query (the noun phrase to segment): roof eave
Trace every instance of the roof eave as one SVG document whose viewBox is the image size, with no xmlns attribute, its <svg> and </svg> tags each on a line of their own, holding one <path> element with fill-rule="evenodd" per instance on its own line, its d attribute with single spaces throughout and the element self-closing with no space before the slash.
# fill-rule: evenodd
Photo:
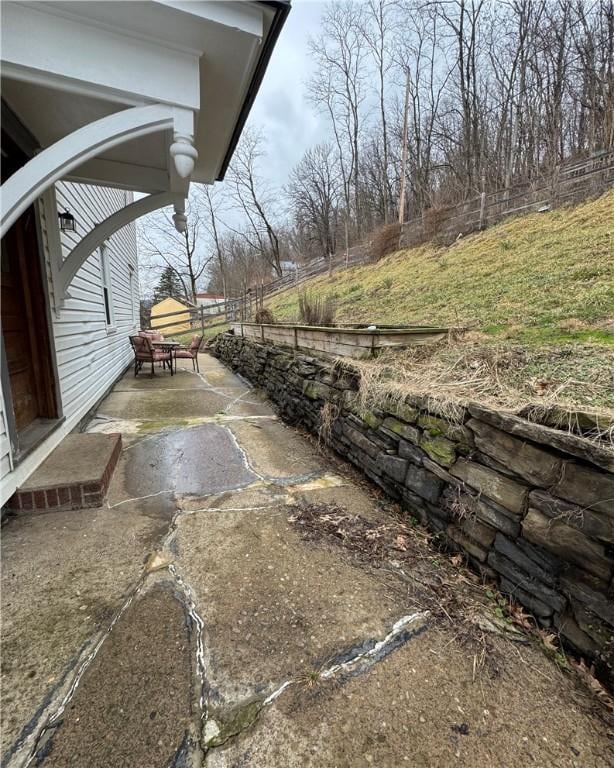
<svg viewBox="0 0 614 768">
<path fill-rule="evenodd" d="M 215 180 L 223 181 L 229 165 L 261 84 L 271 56 L 280 33 L 291 7 L 291 0 L 261 0 L 259 4 L 275 9 L 275 14 L 268 34 L 263 44 L 263 49 L 249 86 L 227 149 L 218 174 Z"/>
</svg>

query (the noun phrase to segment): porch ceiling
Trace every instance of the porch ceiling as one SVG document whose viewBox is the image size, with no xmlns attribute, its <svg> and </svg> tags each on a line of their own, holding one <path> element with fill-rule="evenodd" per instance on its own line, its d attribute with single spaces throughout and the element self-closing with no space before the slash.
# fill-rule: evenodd
<svg viewBox="0 0 614 768">
<path fill-rule="evenodd" d="M 128 107 L 119 102 L 66 91 L 46 85 L 7 79 L 2 80 L 3 99 L 26 127 L 42 148 L 48 147 L 79 128 Z M 159 192 L 169 188 L 169 167 L 170 159 L 168 148 L 172 139 L 170 130 L 127 141 L 105 152 L 95 159 L 76 169 L 68 176 L 69 180 L 133 189 L 143 192 Z"/>
<path fill-rule="evenodd" d="M 221 178 L 253 100 L 277 34 L 288 9 L 287 3 L 235 2 L 211 2 L 172 0 L 126 0 L 122 2 L 52 2 L 4 2 L 2 9 L 2 94 L 5 101 L 43 149 L 91 122 L 130 107 L 158 103 L 167 104 L 193 115 L 194 145 L 199 155 L 190 180 L 207 183 Z M 67 178 L 147 192 L 165 191 L 172 185 L 169 146 L 173 139 L 170 131 L 156 133 L 117 145 L 72 171 Z"/>
</svg>

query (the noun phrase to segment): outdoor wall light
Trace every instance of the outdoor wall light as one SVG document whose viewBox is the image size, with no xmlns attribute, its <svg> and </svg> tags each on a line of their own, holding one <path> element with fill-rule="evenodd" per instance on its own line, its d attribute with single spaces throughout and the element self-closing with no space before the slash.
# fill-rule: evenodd
<svg viewBox="0 0 614 768">
<path fill-rule="evenodd" d="M 58 214 L 60 226 L 60 230 L 64 232 L 72 232 L 76 231 L 76 221 L 73 215 L 67 210 L 63 212 Z"/>
</svg>

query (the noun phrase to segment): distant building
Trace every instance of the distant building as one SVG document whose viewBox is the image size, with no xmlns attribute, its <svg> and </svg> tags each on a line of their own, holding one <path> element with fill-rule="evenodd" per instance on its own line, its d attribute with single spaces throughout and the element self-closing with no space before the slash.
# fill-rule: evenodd
<svg viewBox="0 0 614 768">
<path fill-rule="evenodd" d="M 196 302 L 197 306 L 206 308 L 224 301 L 224 296 L 220 294 L 205 292 L 201 292 L 196 294 Z M 213 310 L 211 311 L 215 312 L 218 310 Z"/>
<path fill-rule="evenodd" d="M 163 335 L 167 336 L 188 331 L 191 329 L 190 316 L 188 305 L 172 297 L 169 297 L 152 306 L 151 311 L 151 328 L 154 329 L 158 328 Z M 171 317 L 163 317 L 163 315 L 167 315 L 175 312 L 179 313 L 182 309 L 186 311 Z"/>
<path fill-rule="evenodd" d="M 281 261 L 280 265 L 282 272 L 282 276 L 285 276 L 293 274 L 297 271 L 298 265 L 293 261 Z"/>
</svg>

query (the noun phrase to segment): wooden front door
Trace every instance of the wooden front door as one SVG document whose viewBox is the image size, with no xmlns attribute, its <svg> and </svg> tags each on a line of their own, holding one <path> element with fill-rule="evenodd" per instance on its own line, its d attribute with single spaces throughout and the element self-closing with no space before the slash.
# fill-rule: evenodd
<svg viewBox="0 0 614 768">
<path fill-rule="evenodd" d="M 38 229 L 34 207 L 29 207 L 6 234 L 1 243 L 0 290 L 2 333 L 10 386 L 10 394 L 15 426 L 18 434 L 39 418 L 52 419 L 58 416 L 46 306 L 45 285 L 43 279 L 38 238 Z M 3 177 L 6 166 L 17 165 L 21 159 L 13 142 L 3 133 L 2 140 L 3 162 Z"/>
</svg>

